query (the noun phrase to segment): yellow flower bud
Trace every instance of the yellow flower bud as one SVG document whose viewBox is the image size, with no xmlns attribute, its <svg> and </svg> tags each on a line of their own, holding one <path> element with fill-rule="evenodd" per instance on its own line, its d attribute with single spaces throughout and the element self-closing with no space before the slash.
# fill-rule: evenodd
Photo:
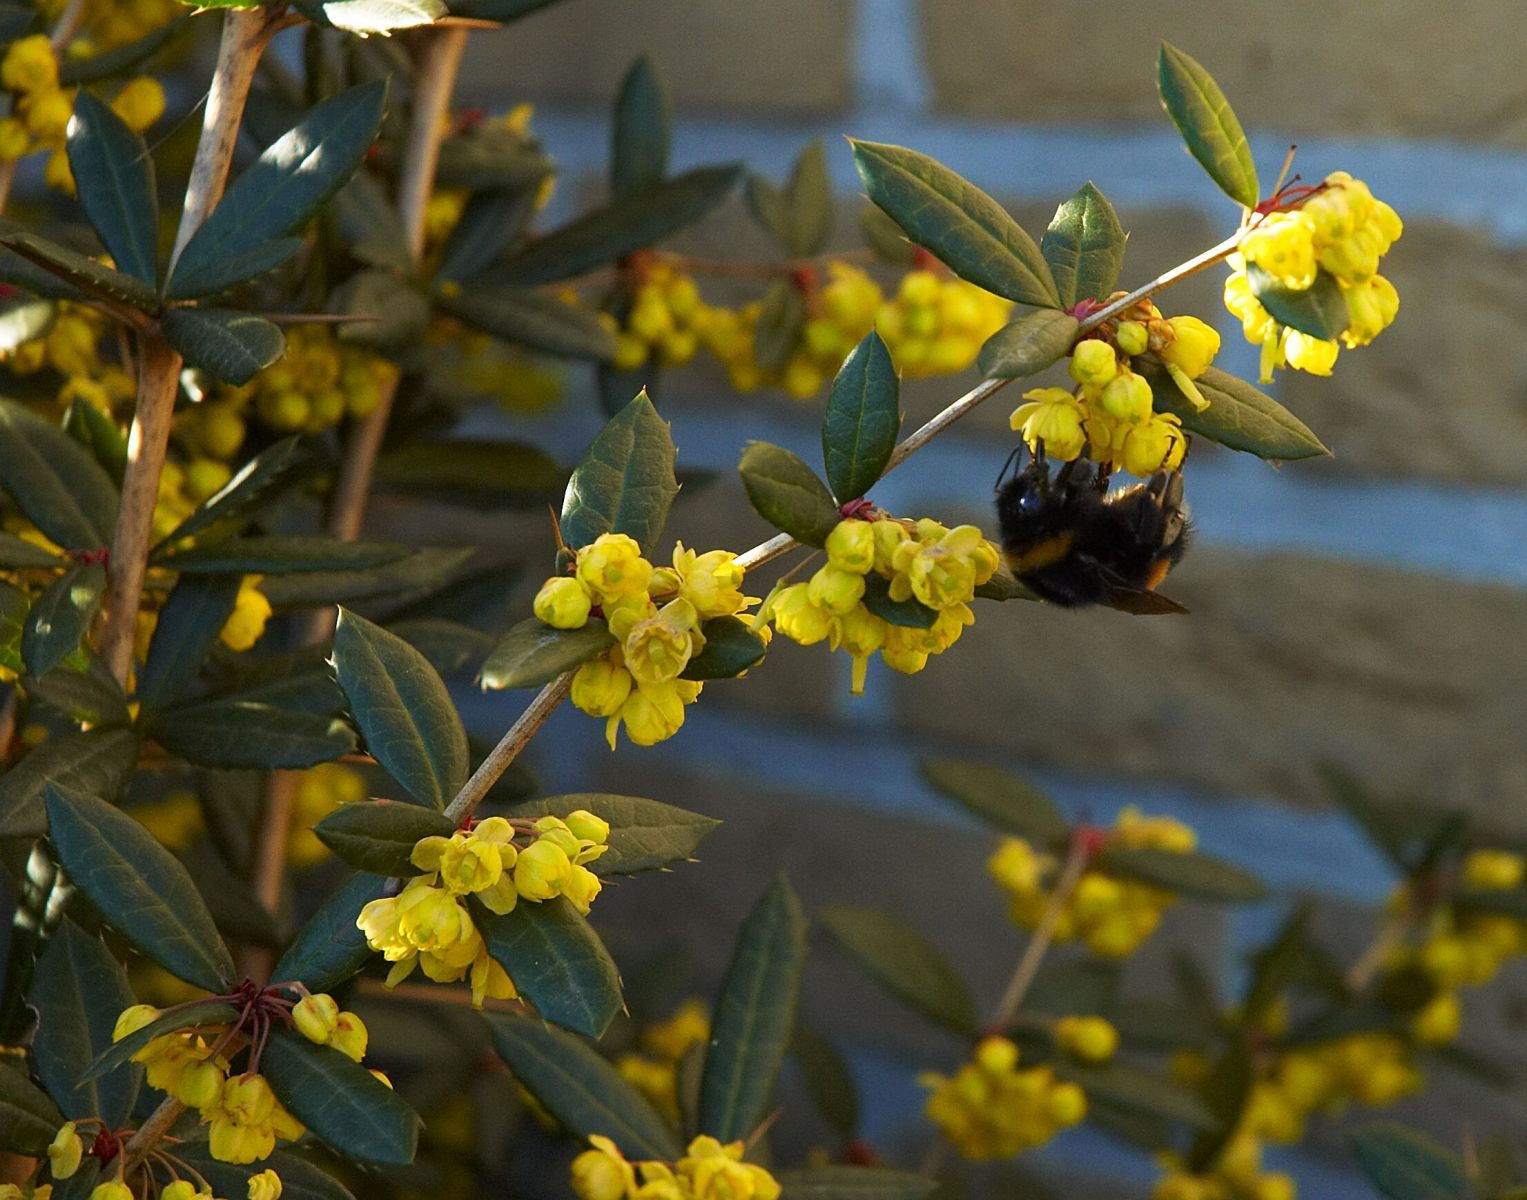
<svg viewBox="0 0 1527 1200">
<path fill-rule="evenodd" d="M 158 1019 L 162 1011 L 152 1005 L 138 1004 L 125 1009 L 118 1017 L 113 1030 L 113 1041 L 119 1041 Z"/>
<path fill-rule="evenodd" d="M 1108 1021 L 1100 1017 L 1063 1017 L 1056 1024 L 1054 1032 L 1056 1042 L 1071 1055 L 1086 1062 L 1100 1063 L 1111 1060 L 1118 1046 L 1118 1032 Z"/>
<path fill-rule="evenodd" d="M 840 570 L 860 574 L 868 572 L 874 564 L 876 536 L 874 522 L 855 519 L 845 519 L 836 524 L 824 543 L 829 563 Z"/>
<path fill-rule="evenodd" d="M 1178 366 L 1191 379 L 1197 379 L 1210 366 L 1220 347 L 1221 340 L 1217 330 L 1193 316 L 1177 316 L 1168 321 L 1174 335 L 1173 340 L 1161 349 L 1160 356 L 1164 362 Z"/>
<path fill-rule="evenodd" d="M 111 103 L 111 107 L 132 130 L 142 133 L 160 119 L 165 109 L 165 96 L 162 85 L 155 79 L 148 77 L 139 77 L 128 81 Z"/>
<path fill-rule="evenodd" d="M 638 543 L 626 534 L 606 533 L 598 536 L 593 543 L 578 551 L 577 578 L 602 598 L 638 597 L 645 595 L 652 573 L 652 565 L 642 557 Z"/>
<path fill-rule="evenodd" d="M 1136 425 L 1148 419 L 1152 410 L 1152 393 L 1148 382 L 1141 376 L 1131 371 L 1126 370 L 1104 387 L 1099 397 L 1099 403 L 1103 412 L 1113 419 L 1131 425 Z"/>
<path fill-rule="evenodd" d="M 42 33 L 13 41 L 0 62 L 0 84 L 10 90 L 24 93 L 56 88 L 58 81 L 58 62 L 47 36 Z"/>
<path fill-rule="evenodd" d="M 562 848 L 546 838 L 541 838 L 519 852 L 514 871 L 515 887 L 519 894 L 527 900 L 543 901 L 560 894 L 572 871 L 572 864 L 567 854 Z"/>
<path fill-rule="evenodd" d="M 594 1148 L 577 1155 L 571 1166 L 571 1186 L 580 1200 L 623 1200 L 636 1186 L 634 1170 L 610 1138 L 592 1134 L 588 1140 Z"/>
<path fill-rule="evenodd" d="M 292 1015 L 295 1026 L 304 1037 L 317 1044 L 328 1044 L 334 1036 L 340 1011 L 336 1001 L 329 994 L 314 994 L 302 998 L 294 1007 Z"/>
<path fill-rule="evenodd" d="M 258 588 L 259 576 L 246 576 L 237 595 L 234 611 L 230 615 L 219 633 L 219 639 L 230 649 L 237 652 L 250 650 L 263 634 L 268 620 L 272 613 L 270 602 Z"/>
<path fill-rule="evenodd" d="M 589 588 L 579 579 L 564 576 L 548 579 L 538 592 L 533 602 L 533 612 L 544 624 L 561 629 L 574 629 L 582 627 L 588 620 L 593 601 Z"/>
<path fill-rule="evenodd" d="M 1444 1045 L 1456 1040 L 1461 1028 L 1462 1014 L 1457 992 L 1445 991 L 1439 993 L 1411 1017 L 1411 1031 L 1417 1040 L 1427 1045 Z"/>
<path fill-rule="evenodd" d="M 1289 365 L 1317 376 L 1330 376 L 1340 349 L 1336 340 L 1324 340 L 1311 337 L 1297 330 L 1290 329 L 1284 343 L 1284 354 Z"/>
<path fill-rule="evenodd" d="M 1056 1085 L 1049 1095 L 1047 1106 L 1049 1116 L 1062 1128 L 1077 1124 L 1086 1117 L 1087 1105 L 1086 1097 L 1081 1088 L 1071 1082 L 1064 1082 Z"/>
<path fill-rule="evenodd" d="M 1180 427 L 1180 418 L 1168 413 L 1158 413 L 1140 425 L 1128 429 L 1123 440 L 1123 466 L 1132 474 L 1144 478 L 1159 470 L 1174 470 L 1181 465 L 1187 449 L 1187 439 Z"/>
<path fill-rule="evenodd" d="M 630 694 L 633 686 L 632 675 L 622 666 L 616 665 L 606 655 L 584 662 L 574 675 L 571 693 L 571 700 L 578 709 L 592 716 L 609 717 L 618 712 Z"/>
<path fill-rule="evenodd" d="M 88 1200 L 135 1200 L 133 1193 L 126 1185 L 119 1180 L 111 1180 L 96 1185 L 89 1194 Z"/>
<path fill-rule="evenodd" d="M 911 536 L 905 525 L 895 520 L 880 520 L 871 523 L 874 545 L 873 569 L 884 575 L 892 574 L 895 555 L 899 546 Z"/>
<path fill-rule="evenodd" d="M 257 1125 L 269 1121 L 274 1113 L 276 1105 L 276 1099 L 265 1078 L 257 1073 L 247 1073 L 228 1078 L 223 1085 L 221 1107 L 234 1120 L 243 1125 Z"/>
<path fill-rule="evenodd" d="M 1016 1045 L 1007 1038 L 994 1036 L 983 1039 L 975 1048 L 974 1059 L 981 1069 L 989 1074 L 999 1074 L 1013 1071 L 1017 1066 L 1019 1055 Z"/>
<path fill-rule="evenodd" d="M 1137 321 L 1121 321 L 1116 329 L 1115 338 L 1120 350 L 1127 355 L 1136 355 L 1144 352 L 1149 344 L 1148 331 L 1145 325 Z"/>
<path fill-rule="evenodd" d="M 15 117 L 0 118 L 0 162 L 15 162 L 25 155 L 31 147 L 31 139 L 23 122 Z"/>
<path fill-rule="evenodd" d="M 862 574 L 840 568 L 829 563 L 816 571 L 807 584 L 807 597 L 812 605 L 835 616 L 845 615 L 857 605 L 864 595 L 865 582 Z"/>
<path fill-rule="evenodd" d="M 572 812 L 565 818 L 567 827 L 577 838 L 602 844 L 608 840 L 610 829 L 609 823 L 588 810 L 579 809 Z"/>
<path fill-rule="evenodd" d="M 198 1193 L 194 1184 L 187 1180 L 176 1180 L 165 1186 L 160 1193 L 160 1200 L 202 1200 L 203 1195 L 210 1197 L 212 1193 Z"/>
<path fill-rule="evenodd" d="M 683 680 L 656 684 L 639 684 L 631 693 L 617 714 L 607 719 L 606 738 L 613 750 L 618 729 L 623 722 L 627 736 L 633 744 L 643 746 L 652 745 L 673 735 L 682 726 L 684 701 L 679 686 Z"/>
<path fill-rule="evenodd" d="M 73 112 L 73 99 L 71 94 L 58 90 L 36 91 L 24 100 L 21 106 L 21 113 L 27 128 L 33 135 L 47 143 L 53 144 L 62 141 Z"/>
<path fill-rule="evenodd" d="M 59 1128 L 47 1149 L 50 1173 L 55 1180 L 62 1180 L 73 1176 L 80 1164 L 83 1153 L 83 1143 L 77 1132 L 75 1122 L 68 1122 Z"/>
<path fill-rule="evenodd" d="M 1501 890 L 1514 889 L 1521 886 L 1527 866 L 1522 856 L 1510 852 L 1491 850 L 1475 850 L 1465 857 L 1462 869 L 1462 877 L 1465 888 L 1480 890 Z"/>
<path fill-rule="evenodd" d="M 212 1061 L 205 1060 L 190 1063 L 185 1066 L 172 1090 L 176 1099 L 190 1108 L 203 1109 L 213 1106 L 218 1102 L 224 1088 L 225 1078 L 223 1071 Z"/>
<path fill-rule="evenodd" d="M 343 1011 L 338 1016 L 330 1045 L 354 1061 L 360 1062 L 364 1056 L 369 1040 L 369 1033 L 362 1019 L 353 1012 Z"/>
<path fill-rule="evenodd" d="M 811 645 L 826 639 L 832 630 L 833 614 L 811 602 L 808 584 L 796 583 L 781 589 L 774 597 L 769 614 L 779 632 L 802 645 Z"/>
<path fill-rule="evenodd" d="M 1079 455 L 1088 438 L 1083 430 L 1083 412 L 1074 395 L 1062 388 L 1041 388 L 1024 393 L 1023 398 L 1029 402 L 1018 406 L 1011 415 L 1009 427 L 1020 433 L 1031 450 L 1037 451 L 1041 443 L 1047 456 L 1060 461 L 1071 461 Z"/>
<path fill-rule="evenodd" d="M 602 889 L 602 884 L 599 878 L 585 867 L 574 864 L 563 884 L 562 892 L 580 913 L 587 915 L 594 900 Z"/>
<path fill-rule="evenodd" d="M 1119 372 L 1118 358 L 1114 349 L 1105 342 L 1095 338 L 1090 338 L 1077 344 L 1073 350 L 1068 369 L 1070 376 L 1079 383 L 1092 386 L 1103 386 L 1113 380 Z"/>
<path fill-rule="evenodd" d="M 247 1184 L 247 1200 L 279 1200 L 283 1189 L 282 1182 L 274 1170 L 267 1169 L 250 1177 Z"/>
</svg>

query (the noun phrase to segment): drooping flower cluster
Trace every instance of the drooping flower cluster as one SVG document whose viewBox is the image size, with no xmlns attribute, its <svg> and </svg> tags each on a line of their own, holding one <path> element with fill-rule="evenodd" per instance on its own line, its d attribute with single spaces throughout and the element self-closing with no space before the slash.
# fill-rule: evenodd
<svg viewBox="0 0 1527 1200">
<path fill-rule="evenodd" d="M 677 1126 L 681 1117 L 678 1090 L 679 1064 L 693 1048 L 709 1041 L 711 1026 L 704 1001 L 692 997 L 683 1003 L 668 1020 L 643 1027 L 639 1039 L 639 1051 L 623 1054 L 616 1061 L 617 1071 Z"/>
<path fill-rule="evenodd" d="M 1366 184 L 1341 171 L 1331 174 L 1295 209 L 1270 213 L 1256 220 L 1229 261 L 1233 269 L 1224 286 L 1225 306 L 1241 321 L 1247 341 L 1261 346 L 1261 379 L 1267 383 L 1276 368 L 1287 365 L 1317 375 L 1330 375 L 1342 344 L 1350 349 L 1367 344 L 1394 321 L 1399 302 L 1396 288 L 1378 272 L 1381 258 L 1403 233 L 1403 223 L 1392 207 L 1372 195 Z M 1309 291 L 1322 277 L 1335 281 L 1346 309 L 1347 323 L 1338 340 L 1321 338 L 1280 324 L 1254 293 L 1251 268 L 1265 272 L 1277 286 L 1296 293 Z"/>
<path fill-rule="evenodd" d="M 1150 1200 L 1295 1200 L 1298 1188 L 1288 1174 L 1264 1171 L 1262 1164 L 1262 1144 L 1257 1138 L 1240 1131 L 1229 1142 L 1209 1170 L 1199 1174 L 1189 1173 L 1179 1157 L 1168 1153 L 1165 1157 L 1169 1169 L 1152 1191 Z"/>
<path fill-rule="evenodd" d="M 724 1145 L 713 1137 L 701 1135 L 690 1142 L 686 1155 L 673 1164 L 659 1161 L 628 1162 L 612 1139 L 595 1134 L 588 1139 L 593 1148 L 578 1155 L 571 1165 L 571 1187 L 580 1200 L 689 1200 L 778 1200 L 782 1187 L 766 1169 L 743 1161 L 744 1145 L 740 1140 Z"/>
<path fill-rule="evenodd" d="M 613 750 L 621 726 L 635 745 L 652 745 L 673 735 L 683 725 L 684 707 L 698 699 L 704 684 L 682 678 L 687 665 L 705 647 L 704 621 L 741 614 L 758 601 L 741 593 L 745 573 L 733 553 L 718 549 L 701 555 L 677 543 L 670 567 L 657 568 L 643 556 L 637 542 L 626 534 L 604 533 L 577 552 L 571 574 L 550 578 L 534 598 L 534 613 L 544 624 L 561 629 L 581 628 L 593 617 L 603 617 L 617 644 L 581 665 L 574 677 L 570 694 L 574 705 L 589 715 L 606 719 L 606 737 Z"/>
<path fill-rule="evenodd" d="M 1009 1158 L 1051 1140 L 1059 1131 L 1083 1121 L 1087 1111 L 1086 1095 L 1076 1084 L 1058 1079 L 1048 1065 L 1019 1070 L 1019 1049 L 1010 1039 L 994 1036 L 983 1039 L 975 1048 L 971 1060 L 963 1064 L 951 1078 L 932 1072 L 922 1074 L 919 1081 L 931 1090 L 924 1112 L 964 1157 L 976 1161 L 993 1161 Z"/>
<path fill-rule="evenodd" d="M 1192 316 L 1164 317 L 1149 300 L 1143 300 L 1104 324 L 1075 346 L 1067 365 L 1075 388 L 1048 387 L 1030 390 L 1010 417 L 1010 425 L 1035 452 L 1041 444 L 1049 458 L 1068 462 L 1082 455 L 1142 477 L 1161 469 L 1174 470 L 1183 460 L 1187 445 L 1178 415 L 1155 411 L 1153 390 L 1146 378 L 1131 367 L 1132 356 L 1149 353 L 1161 362 L 1177 388 L 1199 408 L 1207 406 L 1194 381 L 1209 368 L 1221 342 L 1215 329 Z"/>
<path fill-rule="evenodd" d="M 693 358 L 699 347 L 702 332 L 714 311 L 703 304 L 695 279 L 664 263 L 656 262 L 641 268 L 641 280 L 634 289 L 628 313 L 616 336 L 616 351 L 612 364 L 617 370 L 634 371 L 652 359 L 666 367 L 682 366 Z"/>
<path fill-rule="evenodd" d="M 537 903 L 563 895 L 581 912 L 587 914 L 602 885 L 586 866 L 606 851 L 609 825 L 591 812 L 577 810 L 564 819 L 549 816 L 520 823 L 492 816 L 448 837 L 425 837 L 412 849 L 411 862 L 425 873 L 410 880 L 399 894 L 368 902 L 355 922 L 370 946 L 393 964 L 385 984 L 395 986 L 419 967 L 432 981 L 445 983 L 470 978 L 473 1003 L 480 1007 L 485 998 L 512 999 L 518 995 L 512 980 L 488 950 L 467 903 L 469 898 L 492 914 L 504 915 L 522 899 Z"/>
<path fill-rule="evenodd" d="M 1155 930 L 1165 909 L 1175 900 L 1175 893 L 1131 879 L 1115 878 L 1096 862 L 1084 870 L 1061 911 L 1052 936 L 1059 940 L 1081 939 L 1097 954 L 1115 958 L 1129 955 Z M 1023 928 L 1036 928 L 1048 906 L 1061 867 L 1056 857 L 1019 838 L 1004 838 L 987 865 L 991 876 L 1011 897 L 1010 918 Z M 1147 818 L 1131 806 L 1121 811 L 1113 829 L 1101 832 L 1100 848 L 1155 849 L 1176 853 L 1193 852 L 1197 839 L 1190 828 L 1168 817 Z"/>
<path fill-rule="evenodd" d="M 902 521 L 865 506 L 866 519 L 851 517 L 839 522 L 824 542 L 828 560 L 808 581 L 776 588 L 760 613 L 779 633 L 804 646 L 826 641 L 831 649 L 842 649 L 853 658 L 852 692 L 862 694 L 869 657 L 878 651 L 888 667 L 910 675 L 923 670 L 929 657 L 946 651 L 975 620 L 969 604 L 979 586 L 990 580 L 1000 562 L 1000 553 L 973 524 L 950 529 L 933 520 Z M 897 615 L 895 621 L 880 613 Z"/>
</svg>

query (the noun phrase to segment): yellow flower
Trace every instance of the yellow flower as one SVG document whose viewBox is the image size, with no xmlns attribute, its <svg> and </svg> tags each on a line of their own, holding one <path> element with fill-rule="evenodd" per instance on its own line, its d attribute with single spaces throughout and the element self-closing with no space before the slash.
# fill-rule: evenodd
<svg viewBox="0 0 1527 1200">
<path fill-rule="evenodd" d="M 964 603 L 973 598 L 977 571 L 976 555 L 984 546 L 984 538 L 979 528 L 972 525 L 963 525 L 945 533 L 935 541 L 907 542 L 897 549 L 893 564 L 896 573 L 889 588 L 891 599 L 900 601 L 912 596 L 928 607 L 941 611 Z"/>
<path fill-rule="evenodd" d="M 1128 430 L 1123 441 L 1122 454 L 1124 468 L 1132 474 L 1144 478 L 1159 470 L 1175 470 L 1180 466 L 1186 454 L 1187 439 L 1180 427 L 1180 418 L 1171 413 L 1157 413 L 1145 422 Z"/>
<path fill-rule="evenodd" d="M 0 64 L 0 84 L 11 90 L 26 93 L 38 90 L 56 88 L 58 81 L 58 62 L 47 36 L 39 34 L 17 40 L 11 44 Z"/>
<path fill-rule="evenodd" d="M 1017 406 L 1010 419 L 1010 428 L 1020 433 L 1031 450 L 1037 450 L 1041 443 L 1047 456 L 1062 461 L 1071 461 L 1079 455 L 1087 439 L 1082 426 L 1083 412 L 1075 396 L 1065 389 L 1052 387 L 1032 390 L 1022 395 L 1028 403 Z"/>
<path fill-rule="evenodd" d="M 176 1180 L 165 1186 L 160 1193 L 160 1200 L 212 1200 L 212 1194 L 208 1192 L 198 1192 L 193 1183 L 187 1180 Z"/>
<path fill-rule="evenodd" d="M 292 1014 L 295 1027 L 308 1040 L 318 1044 L 328 1044 L 332 1039 L 336 1030 L 340 1011 L 337 1002 L 328 994 L 314 994 L 303 997 L 294 1007 Z"/>
<path fill-rule="evenodd" d="M 1418 1041 L 1430 1045 L 1445 1045 L 1455 1040 L 1461 1028 L 1462 1014 L 1457 992 L 1442 991 L 1414 1014 L 1410 1025 L 1411 1031 Z"/>
<path fill-rule="evenodd" d="M 575 673 L 572 684 L 571 697 L 573 704 L 588 715 L 608 718 L 618 712 L 628 697 L 633 686 L 632 676 L 624 667 L 615 663 L 607 656 L 600 656 L 585 662 Z"/>
<path fill-rule="evenodd" d="M 769 609 L 769 614 L 779 632 L 802 645 L 811 645 L 826 639 L 832 631 L 833 615 L 812 602 L 807 583 L 796 583 L 779 590 L 774 596 Z"/>
<path fill-rule="evenodd" d="M 215 1104 L 221 1095 L 226 1079 L 223 1069 L 211 1060 L 192 1061 L 185 1065 L 173 1087 L 169 1089 L 178 1101 L 191 1108 L 204 1109 Z"/>
<path fill-rule="evenodd" d="M 577 578 L 604 600 L 645 595 L 652 573 L 652 565 L 641 556 L 640 546 L 626 534 L 606 533 L 598 536 L 593 543 L 578 551 Z"/>
<path fill-rule="evenodd" d="M 161 1014 L 160 1010 L 152 1005 L 138 1004 L 125 1009 L 117 1018 L 113 1032 L 113 1041 L 119 1041 L 158 1019 Z"/>
<path fill-rule="evenodd" d="M 132 130 L 141 132 L 149 128 L 163 115 L 165 108 L 165 96 L 162 85 L 155 79 L 148 77 L 137 77 L 127 82 L 111 103 L 111 107 Z"/>
<path fill-rule="evenodd" d="M 533 602 L 533 611 L 536 617 L 547 625 L 561 629 L 581 628 L 588 620 L 593 599 L 588 586 L 579 579 L 564 576 L 548 579 L 538 592 Z"/>
<path fill-rule="evenodd" d="M 59 1128 L 47 1149 L 50 1173 L 55 1180 L 62 1180 L 73 1176 L 80 1164 L 83 1153 L 83 1143 L 77 1132 L 75 1122 L 68 1122 Z"/>
<path fill-rule="evenodd" d="M 1103 413 L 1114 420 L 1131 425 L 1136 425 L 1148 419 L 1152 410 L 1152 393 L 1148 382 L 1141 376 L 1126 369 L 1103 388 L 1096 401 Z"/>
<path fill-rule="evenodd" d="M 329 1044 L 354 1061 L 360 1062 L 364 1056 L 369 1039 L 369 1033 L 362 1019 L 355 1013 L 343 1010 L 338 1017 L 333 1035 Z"/>
<path fill-rule="evenodd" d="M 1347 305 L 1349 320 L 1348 328 L 1341 334 L 1341 340 L 1349 349 L 1367 344 L 1394 321 L 1399 307 L 1398 293 L 1391 282 L 1381 275 L 1376 274 L 1363 283 L 1342 288 L 1342 293 Z"/>
<path fill-rule="evenodd" d="M 1466 888 L 1480 890 L 1502 890 L 1518 888 L 1522 883 L 1527 866 L 1522 856 L 1510 852 L 1493 850 L 1477 850 L 1471 852 L 1465 857 L 1462 868 L 1462 879 Z"/>
<path fill-rule="evenodd" d="M 1118 358 L 1114 349 L 1105 342 L 1094 338 L 1090 338 L 1077 344 L 1070 359 L 1068 369 L 1070 375 L 1076 382 L 1086 385 L 1101 387 L 1112 381 L 1119 372 Z"/>
<path fill-rule="evenodd" d="M 833 636 L 834 648 L 841 648 L 853 658 L 851 695 L 863 695 L 869 657 L 884 646 L 889 632 L 889 623 L 860 605 L 839 619 Z"/>
<path fill-rule="evenodd" d="M 673 555 L 673 569 L 678 577 L 681 595 L 693 606 L 699 618 L 703 620 L 718 616 L 737 614 L 756 601 L 743 595 L 741 589 L 746 572 L 736 562 L 736 555 L 728 551 L 716 550 L 697 555 L 695 551 L 686 549 L 681 542 L 676 544 Z"/>
<path fill-rule="evenodd" d="M 613 1141 L 606 1137 L 594 1133 L 588 1140 L 593 1148 L 578 1155 L 571 1165 L 571 1186 L 580 1200 L 621 1200 L 636 1189 L 635 1172 Z"/>
<path fill-rule="evenodd" d="M 564 849 L 545 838 L 536 841 L 519 853 L 514 870 L 515 888 L 526 900 L 543 901 L 560 894 L 571 875 L 573 865 Z"/>
<path fill-rule="evenodd" d="M 135 1200 L 133 1192 L 123 1183 L 119 1180 L 111 1180 L 95 1186 L 89 1194 L 88 1200 Z"/>
<path fill-rule="evenodd" d="M 636 686 L 616 714 L 607 719 L 606 740 L 614 750 L 618 731 L 623 723 L 628 738 L 634 745 L 649 746 L 672 736 L 682 726 L 684 718 L 683 709 L 685 702 L 681 686 L 687 681 L 674 680 L 666 683 L 649 684 L 641 683 Z"/>
<path fill-rule="evenodd" d="M 250 1177 L 247 1184 L 247 1200 L 279 1200 L 283 1189 L 282 1182 L 274 1170 L 267 1169 Z"/>
<path fill-rule="evenodd" d="M 653 615 L 634 624 L 624 638 L 622 647 L 625 666 L 638 684 L 661 684 L 676 679 L 704 643 L 697 627 L 698 617 L 694 605 L 681 596 L 671 601 Z"/>
<path fill-rule="evenodd" d="M 48 145 L 56 145 L 62 142 L 73 112 L 73 94 L 60 90 L 39 90 L 24 99 L 19 108 L 28 131 Z"/>
<path fill-rule="evenodd" d="M 263 634 L 268 620 L 273 612 L 270 602 L 258 588 L 262 576 L 253 575 L 243 578 L 235 603 L 235 607 L 219 633 L 219 638 L 231 651 L 242 652 L 251 649 Z"/>
<path fill-rule="evenodd" d="M 1191 379 L 1197 379 L 1210 366 L 1221 345 L 1221 340 L 1217 331 L 1202 320 L 1191 316 L 1178 316 L 1167 319 L 1175 338 L 1160 350 L 1160 358 L 1166 363 L 1177 366 Z"/>
<path fill-rule="evenodd" d="M 841 568 L 829 562 L 814 573 L 806 585 L 806 595 L 811 605 L 832 616 L 843 616 L 858 605 L 864 594 L 866 585 L 863 574 Z"/>
<path fill-rule="evenodd" d="M 1118 1034 L 1112 1024 L 1100 1017 L 1062 1017 L 1056 1024 L 1054 1032 L 1056 1042 L 1071 1055 L 1086 1062 L 1097 1063 L 1106 1062 L 1113 1057 L 1118 1045 Z"/>
<path fill-rule="evenodd" d="M 676 1165 L 677 1178 L 688 1184 L 688 1193 L 696 1200 L 776 1200 L 782 1190 L 776 1180 L 764 1169 L 741 1161 L 744 1148 L 741 1140 L 724 1145 L 713 1137 L 702 1135 L 691 1142 L 684 1157 Z"/>
<path fill-rule="evenodd" d="M 585 867 L 574 864 L 562 886 L 562 893 L 580 913 L 587 915 L 594 900 L 602 889 L 602 884 L 599 878 Z"/>
<path fill-rule="evenodd" d="M 830 564 L 843 571 L 861 574 L 868 572 L 874 564 L 875 556 L 876 523 L 855 519 L 846 519 L 839 522 L 828 535 L 824 547 Z"/>
<path fill-rule="evenodd" d="M 1302 210 L 1297 212 L 1275 213 L 1263 217 L 1240 242 L 1239 252 L 1248 263 L 1255 263 L 1272 276 L 1284 287 L 1296 290 L 1308 289 L 1314 282 L 1316 270 L 1315 221 Z"/>
<path fill-rule="evenodd" d="M 26 154 L 31 147 L 31 140 L 24 123 L 15 117 L 0 118 L 0 162 L 15 162 Z"/>
<path fill-rule="evenodd" d="M 1299 331 L 1290 329 L 1287 333 L 1284 345 L 1284 355 L 1289 365 L 1314 375 L 1327 376 L 1331 374 L 1339 352 L 1338 341 L 1314 338 Z"/>
</svg>

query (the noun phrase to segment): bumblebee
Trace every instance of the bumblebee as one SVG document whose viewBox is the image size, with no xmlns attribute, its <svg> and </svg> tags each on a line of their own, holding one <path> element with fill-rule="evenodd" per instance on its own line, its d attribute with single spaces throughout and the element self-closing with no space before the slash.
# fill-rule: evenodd
<svg viewBox="0 0 1527 1200">
<path fill-rule="evenodd" d="M 1155 591 L 1187 550 L 1191 530 L 1181 471 L 1158 471 L 1147 482 L 1109 493 L 1110 470 L 1081 457 L 1065 464 L 1053 476 L 1040 442 L 1030 463 L 997 487 L 996 507 L 1005 561 L 1016 578 L 1041 599 L 1069 608 L 1100 604 L 1135 614 L 1183 613 L 1185 607 Z"/>
</svg>

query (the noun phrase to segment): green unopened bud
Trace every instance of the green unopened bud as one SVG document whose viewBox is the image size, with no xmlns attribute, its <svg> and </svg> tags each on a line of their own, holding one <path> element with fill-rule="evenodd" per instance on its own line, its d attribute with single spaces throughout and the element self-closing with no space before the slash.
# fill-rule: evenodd
<svg viewBox="0 0 1527 1200">
<path fill-rule="evenodd" d="M 807 595 L 812 604 L 830 614 L 840 616 L 850 611 L 857 605 L 864 594 L 865 584 L 863 575 L 828 564 L 819 569 L 808 582 Z"/>
<path fill-rule="evenodd" d="M 1116 354 L 1113 348 L 1103 341 L 1093 338 L 1081 342 L 1074 348 L 1069 366 L 1069 374 L 1079 383 L 1096 386 L 1106 385 L 1118 375 L 1119 368 Z"/>
<path fill-rule="evenodd" d="M 332 996 L 325 994 L 315 994 L 304 997 L 293 1008 L 293 1021 L 298 1031 L 309 1040 L 318 1044 L 326 1044 L 333 1038 L 340 1009 Z"/>
<path fill-rule="evenodd" d="M 874 523 L 857 519 L 844 519 L 836 525 L 825 541 L 825 548 L 829 561 L 834 567 L 861 575 L 871 569 L 874 561 L 876 541 Z"/>
<path fill-rule="evenodd" d="M 1114 336 L 1120 350 L 1127 355 L 1134 355 L 1144 353 L 1148 344 L 1148 331 L 1142 323 L 1135 321 L 1124 321 L 1119 323 Z"/>
<path fill-rule="evenodd" d="M 567 827 L 577 838 L 602 844 L 607 841 L 610 830 L 610 824 L 589 811 L 580 809 L 572 812 L 565 818 Z"/>
<path fill-rule="evenodd" d="M 1130 371 L 1125 371 L 1104 387 L 1100 399 L 1101 406 L 1106 414 L 1113 418 L 1133 425 L 1145 420 L 1151 415 L 1152 403 L 1152 393 L 1149 385 L 1143 377 Z"/>
<path fill-rule="evenodd" d="M 533 610 L 536 617 L 546 624 L 559 629 L 580 628 L 587 622 L 592 605 L 592 598 L 587 586 L 577 579 L 563 576 L 547 580 L 534 599 Z"/>
</svg>

